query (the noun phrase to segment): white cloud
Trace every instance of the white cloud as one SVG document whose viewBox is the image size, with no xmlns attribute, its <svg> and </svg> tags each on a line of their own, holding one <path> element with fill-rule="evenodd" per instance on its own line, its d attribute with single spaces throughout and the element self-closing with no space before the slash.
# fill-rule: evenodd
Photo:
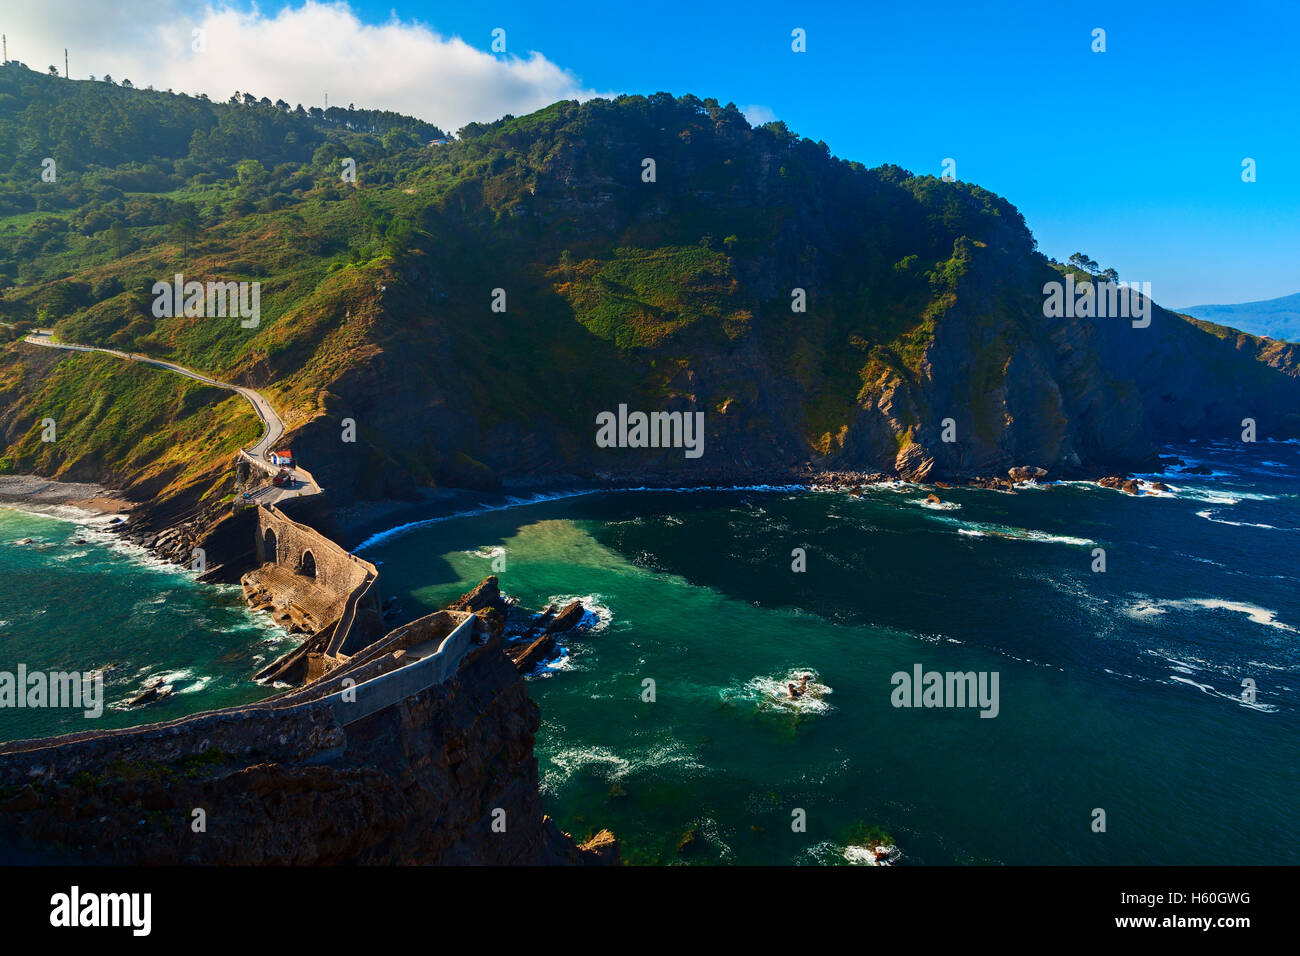
<svg viewBox="0 0 1300 956">
<path fill-rule="evenodd" d="M 755 104 L 750 106 L 741 107 L 741 111 L 751 126 L 757 127 L 776 120 L 778 117 L 772 109 L 766 106 Z"/>
<path fill-rule="evenodd" d="M 478 49 L 458 37 L 445 37 L 422 23 L 393 19 L 381 24 L 364 24 L 346 2 L 324 3 L 308 0 L 270 15 L 224 7 L 200 7 L 177 0 L 148 0 L 121 6 L 96 0 L 44 0 L 6 18 L 10 57 L 41 71 L 52 63 L 62 70 L 64 46 L 70 48 L 71 76 L 129 78 L 135 85 L 205 94 L 222 102 L 237 90 L 305 106 L 322 105 L 327 92 L 330 105 L 388 109 L 417 116 L 452 132 L 470 121 L 491 121 L 506 113 L 525 114 L 560 99 L 586 99 L 599 94 L 583 86 L 577 77 L 537 52 L 495 54 L 488 52 L 489 36 Z M 203 53 L 193 50 L 195 29 L 203 30 Z"/>
</svg>

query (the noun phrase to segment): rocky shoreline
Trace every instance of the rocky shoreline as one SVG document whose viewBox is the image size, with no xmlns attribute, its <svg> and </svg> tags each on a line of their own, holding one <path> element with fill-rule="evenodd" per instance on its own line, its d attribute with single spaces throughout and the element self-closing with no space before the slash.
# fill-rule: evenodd
<svg viewBox="0 0 1300 956">
<path fill-rule="evenodd" d="M 60 506 L 100 514 L 126 514 L 136 506 L 121 494 L 94 483 L 64 482 L 33 475 L 0 475 L 0 504 L 8 503 L 33 508 Z"/>
<path fill-rule="evenodd" d="M 678 476 L 662 475 L 633 479 L 623 476 L 608 476 L 586 481 L 555 478 L 510 484 L 495 492 L 467 489 L 434 489 L 412 501 L 357 501 L 330 510 L 330 532 L 346 547 L 354 548 L 369 535 L 389 532 L 408 524 L 468 514 L 486 507 L 501 508 L 557 497 L 639 490 L 801 488 L 817 491 L 838 491 L 860 496 L 871 486 L 907 484 L 935 492 L 964 487 L 1015 493 L 1020 486 L 1049 487 L 1062 480 L 1085 481 L 1133 495 L 1170 490 L 1163 482 L 1137 478 L 1133 472 L 1117 472 L 1095 477 L 1054 475 L 1038 466 L 1015 466 L 1004 475 L 980 475 L 915 478 L 898 473 L 807 469 L 736 478 L 724 483 L 711 481 L 683 482 Z M 177 516 L 174 510 L 137 502 L 97 484 L 63 482 L 37 476 L 0 476 L 0 504 L 8 503 L 38 511 L 59 506 L 121 518 L 106 529 L 170 562 L 189 567 L 194 549 L 234 506 L 231 502 L 217 503 Z M 219 580 L 223 555 L 209 553 L 206 580 Z M 1152 474 L 1185 464 L 1177 457 L 1162 456 L 1149 468 Z M 1182 468 L 1184 475 L 1205 474 L 1206 468 Z"/>
</svg>

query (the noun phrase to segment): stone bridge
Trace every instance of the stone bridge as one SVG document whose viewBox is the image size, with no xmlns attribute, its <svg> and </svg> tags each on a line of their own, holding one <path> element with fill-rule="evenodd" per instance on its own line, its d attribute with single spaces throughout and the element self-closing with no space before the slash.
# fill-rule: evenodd
<svg viewBox="0 0 1300 956">
<path fill-rule="evenodd" d="M 378 576 L 374 565 L 356 557 L 313 528 L 289 518 L 279 509 L 269 504 L 258 507 L 256 551 L 259 564 L 275 564 L 311 579 L 316 585 L 336 594 L 347 595 L 360 584 L 367 575 Z"/>
<path fill-rule="evenodd" d="M 271 678 L 298 683 L 321 675 L 375 638 L 379 612 L 378 572 L 374 564 L 355 557 L 315 529 L 291 519 L 273 505 L 257 506 L 255 551 L 258 567 L 242 577 L 245 595 L 253 606 L 269 610 L 285 626 L 315 635 L 308 642 L 258 675 L 260 679 Z M 291 676 L 285 665 L 294 664 Z"/>
</svg>

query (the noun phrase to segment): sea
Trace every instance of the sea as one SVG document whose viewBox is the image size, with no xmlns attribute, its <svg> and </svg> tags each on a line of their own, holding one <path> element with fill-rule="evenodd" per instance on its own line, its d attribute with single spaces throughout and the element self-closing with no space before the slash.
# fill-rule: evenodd
<svg viewBox="0 0 1300 956">
<path fill-rule="evenodd" d="M 245 604 L 239 586 L 200 583 L 192 572 L 158 559 L 109 532 L 110 515 L 93 514 L 60 505 L 21 510 L 0 503 L 0 681 L 7 675 L 65 673 L 102 680 L 102 712 L 87 717 L 87 707 L 0 706 L 0 741 L 22 739 L 164 721 L 215 708 L 259 700 L 280 691 L 250 679 L 255 671 L 302 641 Z M 154 682 L 172 688 L 166 696 L 131 709 L 127 704 Z"/>
<path fill-rule="evenodd" d="M 483 501 L 459 514 L 431 516 L 372 534 L 356 551 L 380 566 L 384 597 L 396 600 L 402 621 L 430 612 L 495 572 L 506 595 L 533 611 L 580 598 L 589 611 L 583 627 L 562 637 L 560 657 L 527 677 L 542 718 L 535 749 L 544 807 L 575 838 L 610 828 L 631 864 L 753 865 L 1300 864 L 1300 539 L 1300 443 L 1201 442 L 1167 448 L 1185 463 L 1157 477 L 1169 490 L 1135 496 L 1082 481 L 1024 485 L 1014 492 L 896 483 L 849 491 L 784 486 L 553 494 Z M 0 510 L 0 671 L 21 658 L 31 667 L 107 666 L 115 705 L 159 673 L 179 688 L 149 719 L 268 694 L 247 678 L 256 664 L 291 645 L 226 589 L 214 588 L 86 533 L 76 521 Z M 0 738 L 82 728 L 82 717 L 0 711 Z M 980 701 L 957 694 L 965 674 L 992 696 Z"/>
</svg>

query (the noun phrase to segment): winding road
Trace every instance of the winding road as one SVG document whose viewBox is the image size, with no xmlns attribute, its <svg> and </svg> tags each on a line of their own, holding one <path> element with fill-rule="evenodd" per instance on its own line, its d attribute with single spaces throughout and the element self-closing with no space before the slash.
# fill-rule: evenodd
<svg viewBox="0 0 1300 956">
<path fill-rule="evenodd" d="M 104 353 L 126 360 L 150 365 L 180 374 L 208 385 L 237 392 L 250 403 L 264 426 L 262 438 L 242 451 L 255 466 L 272 473 L 277 470 L 268 464 L 267 454 L 281 438 L 286 430 L 283 421 L 265 396 L 250 388 L 230 384 L 176 364 L 114 349 L 64 343 L 54 341 L 52 330 L 38 329 L 23 339 L 29 344 L 72 351 Z M 322 490 L 308 471 L 299 467 L 287 469 L 291 477 L 284 487 L 267 486 L 252 494 L 252 499 L 262 503 L 274 503 L 284 498 L 319 494 Z"/>
</svg>

